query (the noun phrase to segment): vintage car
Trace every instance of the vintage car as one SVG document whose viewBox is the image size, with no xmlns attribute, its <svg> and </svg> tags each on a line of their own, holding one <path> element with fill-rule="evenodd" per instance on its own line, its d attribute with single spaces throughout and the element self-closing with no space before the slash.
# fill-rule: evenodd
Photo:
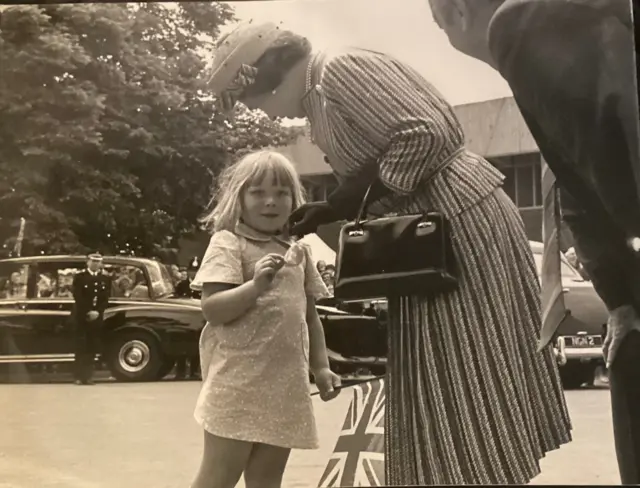
<svg viewBox="0 0 640 488">
<path fill-rule="evenodd" d="M 357 376 L 384 375 L 386 368 L 387 343 L 386 336 L 386 330 L 384 322 L 375 317 L 344 311 L 332 306 L 319 303 L 316 307 L 324 328 L 329 360 L 332 370 L 343 376 Z"/>
<path fill-rule="evenodd" d="M 591 282 L 584 279 L 565 257 L 561 255 L 561 274 L 565 304 L 569 314 L 559 327 L 554 345 L 557 351 L 560 367 L 560 373 L 565 388 L 576 388 L 585 383 L 593 383 L 596 368 L 604 365 L 602 349 L 608 315 L 606 307 L 597 294 Z M 536 263 L 539 277 L 542 269 L 543 244 L 539 242 L 532 241 L 531 246 Z"/>
<path fill-rule="evenodd" d="M 123 381 L 146 381 L 159 379 L 170 373 L 178 357 L 197 355 L 199 334 L 204 325 L 199 300 L 174 298 L 174 286 L 165 265 L 153 260 L 133 257 L 105 256 L 104 271 L 112 277 L 111 300 L 105 313 L 104 334 L 98 359 L 116 379 Z M 49 365 L 74 361 L 73 313 L 74 305 L 71 288 L 74 275 L 86 266 L 85 256 L 36 256 L 0 260 L 0 365 L 14 363 Z"/>
</svg>

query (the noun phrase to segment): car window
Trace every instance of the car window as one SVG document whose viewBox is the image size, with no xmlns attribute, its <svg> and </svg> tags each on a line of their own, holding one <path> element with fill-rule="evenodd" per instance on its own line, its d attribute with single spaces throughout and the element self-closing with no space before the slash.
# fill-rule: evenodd
<svg viewBox="0 0 640 488">
<path fill-rule="evenodd" d="M 27 295 L 27 288 L 29 267 L 28 265 L 12 263 L 2 263 L 0 266 L 0 299 L 26 299 Z"/>
<path fill-rule="evenodd" d="M 154 292 L 158 296 L 162 296 L 170 294 L 174 292 L 173 282 L 170 274 L 165 265 L 158 262 L 152 262 L 147 268 L 150 275 Z"/>
<path fill-rule="evenodd" d="M 104 264 L 104 272 L 111 277 L 112 283 L 111 298 L 123 298 L 147 300 L 150 299 L 148 280 L 145 275 L 142 267 L 133 265 Z"/>
<path fill-rule="evenodd" d="M 35 298 L 49 298 L 56 297 L 58 288 L 57 284 L 58 280 L 56 272 L 42 272 L 38 271 L 36 279 L 36 285 Z"/>
<path fill-rule="evenodd" d="M 35 292 L 33 296 L 37 299 L 68 298 L 73 298 L 73 292 L 72 288 L 74 276 L 85 268 L 85 262 L 40 262 L 37 267 Z"/>
</svg>

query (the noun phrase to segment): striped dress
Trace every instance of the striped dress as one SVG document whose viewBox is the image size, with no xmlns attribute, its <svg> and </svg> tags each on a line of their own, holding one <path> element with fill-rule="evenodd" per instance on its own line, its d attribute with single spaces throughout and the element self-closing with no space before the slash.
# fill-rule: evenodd
<svg viewBox="0 0 640 488">
<path fill-rule="evenodd" d="M 437 297 L 408 296 L 389 301 L 385 450 L 386 483 L 393 486 L 423 484 L 525 484 L 540 473 L 539 461 L 546 453 L 571 440 L 571 425 L 556 363 L 551 347 L 536 353 L 538 332 L 541 326 L 540 289 L 533 256 L 517 208 L 501 188 L 504 176 L 483 158 L 465 150 L 463 132 L 451 106 L 417 71 L 386 55 L 364 50 L 352 49 L 316 55 L 310 66 L 307 92 L 303 101 L 314 142 L 325 152 L 339 181 L 376 160 L 382 182 L 395 191 L 372 208 L 372 213 L 411 213 L 436 208 L 450 219 L 460 283 L 458 291 Z"/>
</svg>

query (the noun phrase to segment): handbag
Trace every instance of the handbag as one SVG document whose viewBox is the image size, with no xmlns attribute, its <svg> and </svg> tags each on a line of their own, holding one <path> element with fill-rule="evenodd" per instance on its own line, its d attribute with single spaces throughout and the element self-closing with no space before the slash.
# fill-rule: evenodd
<svg viewBox="0 0 640 488">
<path fill-rule="evenodd" d="M 414 295 L 435 295 L 456 289 L 458 283 L 455 271 L 455 263 L 448 220 L 442 213 L 434 211 L 422 213 L 365 220 L 367 212 L 369 194 L 373 185 L 369 185 L 354 222 L 348 223 L 341 228 L 336 263 L 334 294 L 338 300 L 357 300 Z"/>
</svg>

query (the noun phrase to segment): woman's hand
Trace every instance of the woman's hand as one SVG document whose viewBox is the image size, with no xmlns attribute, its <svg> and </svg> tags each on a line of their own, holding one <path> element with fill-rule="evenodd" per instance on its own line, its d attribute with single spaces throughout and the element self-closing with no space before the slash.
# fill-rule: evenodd
<svg viewBox="0 0 640 488">
<path fill-rule="evenodd" d="M 334 373 L 328 368 L 323 368 L 314 373 L 315 383 L 319 391 L 320 398 L 324 401 L 329 401 L 335 398 L 339 395 L 340 391 L 338 388 L 341 386 L 341 380 L 339 376 Z"/>
<path fill-rule="evenodd" d="M 289 232 L 292 235 L 301 237 L 307 234 L 316 232 L 318 226 L 334 222 L 339 219 L 331 206 L 326 202 L 313 202 L 304 204 L 293 211 L 288 220 Z"/>
<path fill-rule="evenodd" d="M 265 256 L 255 263 L 253 281 L 257 289 L 260 294 L 264 293 L 270 286 L 277 272 L 284 266 L 285 262 L 284 257 L 274 253 L 272 253 Z"/>
</svg>

